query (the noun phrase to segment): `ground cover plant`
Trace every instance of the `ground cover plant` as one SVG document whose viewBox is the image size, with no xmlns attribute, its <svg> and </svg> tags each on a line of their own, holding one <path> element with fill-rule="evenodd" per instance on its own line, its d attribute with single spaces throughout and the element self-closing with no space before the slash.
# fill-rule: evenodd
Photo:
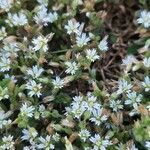
<svg viewBox="0 0 150 150">
<path fill-rule="evenodd" d="M 150 150 L 150 48 L 150 13 L 149 8 L 150 4 L 150 0 L 45 0 L 0 0 L 0 150 L 71 150 Z"/>
</svg>

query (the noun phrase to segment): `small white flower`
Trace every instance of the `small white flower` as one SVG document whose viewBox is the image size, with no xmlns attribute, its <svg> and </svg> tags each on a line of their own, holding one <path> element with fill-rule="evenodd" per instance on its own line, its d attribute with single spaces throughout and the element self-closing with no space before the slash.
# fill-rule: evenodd
<svg viewBox="0 0 150 150">
<path fill-rule="evenodd" d="M 111 146 L 111 142 L 107 139 L 103 140 L 100 136 L 99 134 L 95 134 L 95 136 L 90 138 L 90 140 L 93 144 L 94 146 L 93 150 L 106 150 L 106 149 L 110 144 Z"/>
<path fill-rule="evenodd" d="M 24 117 L 27 116 L 28 117 L 32 117 L 33 115 L 33 113 L 35 109 L 33 106 L 28 106 L 25 102 L 20 109 L 20 115 Z"/>
<path fill-rule="evenodd" d="M 86 109 L 84 105 L 83 104 L 83 100 L 82 102 L 83 98 L 84 97 L 78 96 L 76 96 L 72 99 L 75 100 L 71 103 L 71 107 L 67 107 L 66 110 L 66 112 L 67 110 L 66 115 L 71 114 L 69 115 L 73 115 L 73 117 L 79 119 L 85 111 Z"/>
<path fill-rule="evenodd" d="M 6 120 L 9 116 L 9 113 L 5 113 L 4 111 L 0 111 L 0 129 L 1 129 L 6 126 L 11 124 L 12 121 L 10 119 Z"/>
<path fill-rule="evenodd" d="M 30 141 L 30 146 L 27 146 L 23 147 L 23 150 L 37 150 L 37 144 L 33 139 L 30 139 L 29 143 Z"/>
<path fill-rule="evenodd" d="M 7 55 L 7 57 L 11 57 L 12 56 L 16 58 L 18 56 L 17 52 L 20 50 L 16 42 L 12 42 L 10 43 L 6 43 L 2 49 L 3 53 L 4 56 L 5 54 L 5 58 Z"/>
<path fill-rule="evenodd" d="M 81 131 L 79 133 L 80 138 L 85 142 L 90 136 L 90 132 L 86 129 L 81 129 Z"/>
<path fill-rule="evenodd" d="M 42 36 L 38 36 L 38 37 L 32 40 L 32 42 L 34 45 L 33 49 L 36 51 L 43 50 L 41 51 L 47 52 L 48 48 L 47 42 L 48 44 L 48 39 Z"/>
<path fill-rule="evenodd" d="M 13 75 L 10 76 L 9 74 L 5 74 L 4 77 L 5 79 L 9 79 L 13 81 L 15 84 L 17 82 L 16 77 Z"/>
<path fill-rule="evenodd" d="M 138 23 L 143 25 L 145 28 L 149 28 L 150 26 L 150 12 L 145 10 L 143 10 L 140 15 L 140 16 L 137 20 Z"/>
<path fill-rule="evenodd" d="M 8 12 L 12 6 L 12 2 L 14 1 L 11 0 L 0 0 L 0 8 Z"/>
<path fill-rule="evenodd" d="M 87 101 L 85 101 L 84 100 L 83 105 L 87 110 L 88 111 L 91 113 L 95 110 L 100 110 L 100 106 L 102 106 L 100 104 L 96 102 L 97 98 L 98 97 L 96 97 L 90 93 L 88 93 L 87 96 Z"/>
<path fill-rule="evenodd" d="M 127 147 L 127 150 L 137 150 L 139 149 L 135 147 L 135 143 L 134 145 L 133 143 L 131 147 Z"/>
<path fill-rule="evenodd" d="M 50 150 L 55 148 L 53 144 L 51 142 L 51 136 L 47 135 L 46 138 L 41 137 L 43 136 L 39 137 L 40 144 L 38 146 L 39 150 L 40 149 Z"/>
<path fill-rule="evenodd" d="M 14 146 L 15 142 L 13 140 L 13 136 L 9 135 L 8 136 L 4 136 L 2 139 L 3 144 L 0 146 L 0 149 L 3 150 L 15 150 Z"/>
<path fill-rule="evenodd" d="M 119 86 L 118 89 L 117 94 L 120 94 L 126 92 L 130 92 L 130 90 L 132 87 L 132 85 L 128 83 L 125 79 L 121 79 L 123 80 L 119 80 L 118 85 Z"/>
<path fill-rule="evenodd" d="M 65 29 L 66 29 L 68 34 L 71 35 L 69 34 L 73 33 L 79 34 L 80 31 L 79 30 L 80 24 L 79 23 L 72 20 L 69 20 L 67 25 L 65 25 Z"/>
<path fill-rule="evenodd" d="M 107 38 L 109 37 L 105 36 L 100 42 L 98 46 L 98 48 L 102 51 L 107 51 L 108 49 L 108 45 Z"/>
<path fill-rule="evenodd" d="M 42 118 L 45 118 L 46 117 L 45 112 L 46 109 L 44 105 L 39 105 L 39 109 L 38 110 L 40 113 Z"/>
<path fill-rule="evenodd" d="M 135 108 L 133 109 L 132 110 L 129 114 L 129 116 L 133 116 L 137 114 L 139 114 L 138 109 Z"/>
<path fill-rule="evenodd" d="M 7 35 L 6 28 L 5 27 L 1 27 L 0 32 L 0 40 L 3 40 Z"/>
<path fill-rule="evenodd" d="M 56 79 L 52 81 L 53 84 L 55 89 L 61 89 L 64 85 L 64 80 L 57 76 L 56 75 Z"/>
<path fill-rule="evenodd" d="M 137 95 L 138 94 L 134 91 L 132 92 L 127 94 L 127 98 L 128 98 L 125 102 L 126 105 L 132 105 L 134 108 L 135 109 L 139 108 L 138 107 L 138 106 L 142 100 L 142 95 L 141 94 Z"/>
<path fill-rule="evenodd" d="M 3 88 L 0 86 L 0 101 L 3 99 L 8 99 L 9 97 L 8 92 L 9 94 L 8 89 L 7 87 Z"/>
<path fill-rule="evenodd" d="M 145 147 L 148 147 L 146 148 L 150 149 L 150 142 L 148 141 L 145 142 Z"/>
<path fill-rule="evenodd" d="M 100 124 L 107 120 L 108 117 L 106 115 L 102 115 L 102 107 L 101 109 L 95 110 L 94 109 L 92 113 L 93 115 L 90 119 L 90 121 L 95 123 L 95 124 L 99 126 Z"/>
<path fill-rule="evenodd" d="M 144 87 L 146 92 L 150 91 L 150 79 L 147 75 L 144 79 L 144 82 L 142 82 L 142 86 Z"/>
<path fill-rule="evenodd" d="M 82 103 L 73 103 L 72 107 L 70 108 L 66 108 L 67 113 L 69 113 L 73 115 L 74 117 L 75 118 L 79 119 L 85 111 L 86 109 L 87 108 L 83 107 Z"/>
<path fill-rule="evenodd" d="M 47 6 L 48 4 L 48 0 L 37 0 L 40 5 L 42 5 Z"/>
<path fill-rule="evenodd" d="M 97 54 L 96 50 L 94 49 L 88 49 L 86 52 L 86 58 L 92 62 L 94 62 L 96 60 L 100 58 Z"/>
<path fill-rule="evenodd" d="M 23 132 L 23 137 L 22 135 L 21 140 L 26 140 L 31 142 L 36 138 L 38 134 L 35 128 L 31 127 L 29 127 L 27 131 L 27 129 L 23 129 L 22 134 Z"/>
<path fill-rule="evenodd" d="M 39 67 L 36 65 L 34 66 L 30 69 L 27 70 L 27 74 L 30 75 L 35 79 L 39 77 L 40 77 L 40 76 L 44 70 L 44 69 Z"/>
<path fill-rule="evenodd" d="M 7 23 L 11 26 L 9 27 L 18 26 L 23 26 L 27 24 L 28 22 L 26 15 L 22 12 L 19 12 L 14 14 L 8 13 L 8 20 L 7 18 L 6 23 Z"/>
<path fill-rule="evenodd" d="M 73 102 L 77 103 L 81 103 L 83 100 L 83 96 L 77 96 L 73 97 L 73 99 L 74 101 L 71 103 L 75 103 Z"/>
<path fill-rule="evenodd" d="M 24 149 L 22 150 L 31 150 L 30 146 L 26 146 L 22 148 Z"/>
<path fill-rule="evenodd" d="M 150 110 L 150 106 L 149 104 L 146 108 L 148 109 L 149 112 Z"/>
<path fill-rule="evenodd" d="M 49 12 L 48 14 L 47 10 L 48 11 L 46 7 L 44 5 L 40 5 L 42 6 L 39 6 L 38 11 L 37 13 L 34 17 L 35 22 L 40 25 L 42 24 L 42 25 L 46 26 L 49 24 L 47 23 L 52 23 L 58 19 L 58 15 L 55 11 L 54 13 Z"/>
<path fill-rule="evenodd" d="M 33 95 L 37 95 L 35 96 L 40 97 L 42 95 L 41 92 L 42 87 L 40 83 L 38 85 L 34 80 L 30 80 L 26 85 L 26 89 L 30 90 L 29 91 L 28 93 L 31 98 Z"/>
<path fill-rule="evenodd" d="M 132 62 L 133 64 L 136 60 L 134 56 L 132 55 L 127 55 L 127 57 L 124 57 L 126 58 L 122 60 L 123 63 L 121 64 L 128 66 L 128 65 L 132 65 Z"/>
<path fill-rule="evenodd" d="M 145 67 L 150 68 L 150 57 L 148 58 L 145 57 L 143 61 L 143 63 Z"/>
<path fill-rule="evenodd" d="M 78 47 L 82 47 L 86 45 L 87 45 L 90 40 L 90 38 L 85 35 L 87 34 L 83 33 L 79 35 L 76 37 L 76 42 Z"/>
<path fill-rule="evenodd" d="M 113 111 L 117 112 L 118 110 L 123 109 L 123 105 L 122 105 L 120 100 L 111 100 L 110 102 L 110 106 L 113 110 Z"/>
<path fill-rule="evenodd" d="M 67 65 L 67 70 L 65 72 L 69 74 L 74 75 L 78 69 L 78 66 L 76 62 L 75 61 L 73 62 L 65 62 L 66 67 Z"/>
<path fill-rule="evenodd" d="M 10 65 L 11 67 L 11 62 L 9 58 L 10 57 L 7 57 L 3 55 L 0 59 L 0 71 L 3 72 L 8 71 L 11 69 Z"/>
<path fill-rule="evenodd" d="M 121 61 L 123 62 L 122 65 L 125 66 L 125 73 L 126 73 L 131 70 L 131 67 L 133 70 L 132 65 L 133 63 L 137 62 L 136 58 L 132 55 L 128 55 Z"/>
</svg>

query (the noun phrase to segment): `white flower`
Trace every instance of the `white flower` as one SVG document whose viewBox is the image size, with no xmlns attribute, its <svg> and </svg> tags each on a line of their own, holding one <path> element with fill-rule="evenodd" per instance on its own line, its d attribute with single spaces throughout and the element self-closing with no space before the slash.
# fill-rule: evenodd
<svg viewBox="0 0 150 150">
<path fill-rule="evenodd" d="M 119 80 L 118 85 L 119 86 L 118 89 L 117 94 L 120 94 L 126 92 L 130 92 L 130 90 L 132 87 L 132 85 L 128 83 L 125 79 L 121 79 L 123 80 Z"/>
<path fill-rule="evenodd" d="M 99 126 L 102 122 L 106 121 L 108 117 L 106 115 L 102 115 L 102 107 L 101 109 L 95 110 L 92 111 L 93 116 L 90 118 L 90 121 L 95 123 L 95 124 Z"/>
<path fill-rule="evenodd" d="M 8 13 L 8 20 L 7 18 L 6 23 L 7 23 L 11 26 L 9 27 L 18 26 L 23 26 L 27 24 L 28 22 L 26 15 L 22 12 L 19 12 L 14 14 Z"/>
<path fill-rule="evenodd" d="M 0 8 L 6 11 L 10 11 L 9 10 L 12 6 L 12 2 L 14 1 L 11 0 L 0 0 Z"/>
<path fill-rule="evenodd" d="M 127 150 L 137 150 L 139 149 L 135 147 L 135 143 L 134 145 L 133 143 L 131 147 L 127 147 Z"/>
<path fill-rule="evenodd" d="M 100 58 L 97 54 L 96 50 L 94 49 L 88 49 L 86 52 L 86 58 L 92 62 L 94 62 L 96 60 Z"/>
<path fill-rule="evenodd" d="M 126 67 L 125 69 L 125 73 L 126 73 L 131 70 L 132 66 L 133 63 L 137 62 L 137 61 L 133 55 L 128 55 L 121 61 L 123 62 L 122 65 Z"/>
<path fill-rule="evenodd" d="M 90 40 L 90 38 L 85 35 L 87 34 L 83 33 L 79 35 L 76 37 L 76 42 L 78 47 L 82 47 L 86 45 L 87 45 Z"/>
<path fill-rule="evenodd" d="M 47 23 L 52 23 L 58 19 L 58 14 L 56 12 L 52 13 L 51 12 L 47 13 L 47 8 L 43 5 L 41 5 L 38 9 L 38 11 L 36 15 L 34 17 L 35 22 L 40 25 L 42 24 L 42 25 L 46 26 L 49 24 Z"/>
<path fill-rule="evenodd" d="M 143 61 L 143 63 L 145 67 L 150 68 L 150 57 L 148 58 L 145 57 Z"/>
<path fill-rule="evenodd" d="M 14 146 L 15 142 L 13 140 L 13 136 L 9 135 L 8 136 L 4 136 L 2 139 L 3 144 L 0 146 L 0 149 L 3 150 L 15 150 Z"/>
<path fill-rule="evenodd" d="M 48 0 L 37 0 L 39 4 L 47 6 L 48 4 Z"/>
<path fill-rule="evenodd" d="M 132 110 L 129 114 L 131 116 L 135 116 L 133 115 L 139 114 L 138 109 L 135 108 L 133 109 Z"/>
<path fill-rule="evenodd" d="M 75 100 L 71 103 L 71 107 L 67 107 L 66 110 L 67 111 L 66 114 L 68 115 L 69 114 L 74 116 L 72 117 L 79 119 L 85 111 L 86 109 L 84 105 L 83 104 L 83 100 L 82 102 L 83 98 L 84 97 L 78 96 L 76 96 L 72 99 Z"/>
<path fill-rule="evenodd" d="M 66 67 L 67 65 L 67 70 L 65 72 L 69 74 L 74 75 L 78 69 L 78 67 L 75 61 L 73 62 L 65 62 Z"/>
<path fill-rule="evenodd" d="M 31 98 L 33 95 L 37 95 L 35 96 L 40 97 L 42 95 L 41 92 L 42 87 L 40 83 L 38 85 L 34 80 L 30 80 L 26 85 L 26 89 L 30 90 L 29 91 L 28 93 Z"/>
<path fill-rule="evenodd" d="M 25 102 L 20 109 L 20 113 L 22 117 L 28 116 L 26 117 L 32 117 L 33 115 L 33 113 L 35 109 L 33 106 L 28 106 Z"/>
<path fill-rule="evenodd" d="M 142 82 L 142 86 L 144 87 L 146 92 L 150 91 L 150 79 L 147 75 L 144 79 L 144 82 Z"/>
<path fill-rule="evenodd" d="M 68 106 L 66 109 L 67 113 L 65 114 L 70 114 L 74 116 L 72 117 L 79 119 L 85 111 L 87 109 L 81 104 L 83 103 L 77 103 L 79 102 L 76 103 L 72 103 L 70 109 Z"/>
<path fill-rule="evenodd" d="M 34 66 L 30 69 L 27 70 L 27 74 L 30 75 L 35 79 L 39 77 L 40 77 L 40 76 L 44 70 L 44 69 L 39 67 L 36 65 Z"/>
<path fill-rule="evenodd" d="M 33 49 L 36 51 L 41 50 L 45 52 L 48 50 L 48 44 L 47 46 L 48 40 L 48 39 L 42 36 L 38 36 L 38 37 L 32 40 L 32 42 L 34 45 Z"/>
<path fill-rule="evenodd" d="M 71 103 L 81 103 L 83 100 L 83 96 L 77 96 L 73 97 L 73 99 L 74 101 Z"/>
<path fill-rule="evenodd" d="M 88 93 L 87 96 L 87 101 L 85 101 L 84 100 L 83 105 L 87 110 L 88 111 L 91 113 L 95 110 L 99 110 L 101 105 L 100 104 L 96 102 L 97 98 L 98 97 L 96 97 L 90 93 Z"/>
<path fill-rule="evenodd" d="M 9 58 L 10 57 L 6 57 L 3 55 L 0 60 L 0 71 L 3 72 L 8 71 L 11 69 L 10 65 L 11 67 L 11 62 Z"/>
<path fill-rule="evenodd" d="M 136 61 L 135 57 L 132 55 L 127 55 L 127 57 L 125 57 L 122 61 L 123 63 L 121 64 L 128 66 L 128 65 L 132 65 L 132 63 Z"/>
<path fill-rule="evenodd" d="M 102 51 L 107 51 L 108 49 L 108 45 L 107 38 L 109 37 L 105 36 L 100 42 L 98 46 L 98 48 Z"/>
<path fill-rule="evenodd" d="M 7 35 L 6 28 L 5 27 L 1 27 L 0 32 L 0 40 L 3 40 Z"/>
<path fill-rule="evenodd" d="M 143 25 L 145 28 L 149 28 L 150 26 L 150 12 L 145 10 L 143 10 L 140 15 L 140 16 L 137 20 L 138 23 Z"/>
<path fill-rule="evenodd" d="M 13 81 L 15 84 L 17 82 L 16 77 L 13 75 L 10 76 L 9 74 L 5 74 L 4 77 L 5 79 L 9 79 Z"/>
<path fill-rule="evenodd" d="M 37 150 L 37 144 L 33 139 L 30 139 L 29 143 L 30 141 L 30 146 L 27 146 L 23 147 L 23 150 Z"/>
<path fill-rule="evenodd" d="M 145 147 L 148 147 L 146 148 L 150 149 L 150 142 L 148 141 L 145 142 Z"/>
<path fill-rule="evenodd" d="M 95 134 L 95 136 L 90 138 L 90 140 L 93 144 L 94 145 L 94 149 L 92 150 L 106 150 L 106 149 L 110 144 L 111 146 L 111 142 L 107 139 L 103 140 L 100 136 L 99 134 Z"/>
<path fill-rule="evenodd" d="M 49 150 L 54 149 L 54 146 L 51 142 L 51 136 L 47 135 L 46 138 L 41 137 L 43 136 L 39 137 L 40 144 L 38 146 L 39 149 Z"/>
<path fill-rule="evenodd" d="M 31 146 L 27 146 L 23 147 L 23 150 L 31 150 L 30 147 Z"/>
<path fill-rule="evenodd" d="M 45 118 L 46 117 L 45 112 L 46 109 L 44 105 L 39 105 L 39 109 L 38 109 L 41 115 L 41 117 Z"/>
<path fill-rule="evenodd" d="M 8 89 L 7 87 L 3 88 L 0 86 L 0 101 L 3 99 L 8 99 L 9 97 L 8 92 L 9 94 Z"/>
<path fill-rule="evenodd" d="M 11 57 L 12 56 L 16 58 L 18 56 L 17 52 L 20 50 L 16 42 L 12 42 L 10 43 L 6 43 L 3 48 L 2 51 L 3 51 L 3 55 L 8 56 L 6 57 Z"/>
<path fill-rule="evenodd" d="M 150 106 L 149 104 L 146 108 L 148 109 L 149 112 L 150 110 Z"/>
<path fill-rule="evenodd" d="M 121 101 L 119 100 L 111 100 L 110 102 L 110 106 L 113 110 L 113 111 L 117 112 L 119 109 L 123 109 L 123 105 L 121 105 Z"/>
<path fill-rule="evenodd" d="M 56 79 L 52 81 L 53 84 L 55 89 L 61 89 L 64 85 L 64 80 L 62 79 L 59 78 L 61 77 L 56 76 Z"/>
<path fill-rule="evenodd" d="M 132 105 L 136 110 L 138 107 L 138 106 L 142 100 L 142 95 L 141 94 L 137 95 L 138 94 L 134 91 L 132 92 L 127 94 L 127 98 L 128 98 L 125 102 L 126 105 Z"/>
<path fill-rule="evenodd" d="M 9 113 L 5 113 L 4 111 L 0 111 L 0 129 L 1 129 L 5 126 L 10 125 L 12 121 L 10 119 L 6 120 L 9 116 Z"/>
<path fill-rule="evenodd" d="M 90 136 L 90 132 L 86 129 L 81 129 L 81 131 L 79 133 L 80 138 L 85 142 Z"/>
<path fill-rule="evenodd" d="M 26 140 L 31 142 L 36 138 L 38 134 L 35 128 L 31 127 L 29 127 L 27 131 L 27 129 L 23 129 L 22 134 L 23 132 L 23 137 L 22 135 L 21 140 Z"/>
<path fill-rule="evenodd" d="M 73 33 L 79 34 L 80 31 L 79 30 L 80 24 L 79 23 L 72 20 L 69 20 L 67 25 L 65 25 L 65 29 L 66 29 L 68 34 L 71 35 L 69 34 Z"/>
</svg>

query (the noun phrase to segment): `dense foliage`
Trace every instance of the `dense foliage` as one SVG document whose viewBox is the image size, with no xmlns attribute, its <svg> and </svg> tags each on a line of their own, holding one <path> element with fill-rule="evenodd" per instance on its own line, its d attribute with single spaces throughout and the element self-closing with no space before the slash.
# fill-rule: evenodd
<svg viewBox="0 0 150 150">
<path fill-rule="evenodd" d="M 150 20 L 149 1 L 143 0 L 75 0 L 0 0 L 0 87 L 0 150 L 36 150 L 38 149 L 49 150 L 53 149 L 58 150 L 150 150 L 150 44 Z"/>
</svg>

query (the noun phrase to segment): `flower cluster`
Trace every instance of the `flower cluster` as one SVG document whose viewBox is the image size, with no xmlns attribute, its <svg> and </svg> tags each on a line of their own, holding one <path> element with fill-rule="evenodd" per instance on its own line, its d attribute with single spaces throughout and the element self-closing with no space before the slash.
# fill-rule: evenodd
<svg viewBox="0 0 150 150">
<path fill-rule="evenodd" d="M 132 16 L 133 20 L 133 29 L 138 23 L 140 27 L 125 39 L 126 31 L 122 33 L 119 26 L 119 35 L 113 32 L 118 31 L 118 24 L 115 30 L 109 29 L 112 25 L 113 21 L 107 23 L 108 19 L 111 15 L 108 10 L 114 2 L 110 3 L 104 0 L 103 1 L 95 0 L 50 0 L 36 0 L 32 1 L 26 0 L 0 0 L 0 69 L 0 150 L 15 150 L 19 149 L 26 150 L 66 150 L 126 150 L 150 149 L 149 134 L 149 127 L 150 121 L 149 117 L 150 105 L 149 97 L 150 87 L 150 54 L 149 50 L 150 44 L 149 34 L 148 30 L 150 26 L 150 12 L 146 10 L 131 15 L 139 15 L 138 18 Z M 118 5 L 116 1 L 113 9 L 118 7 L 126 13 L 124 3 Z M 135 41 L 128 41 L 128 38 L 134 35 L 135 33 L 139 35 Z M 132 43 L 138 47 L 132 48 Z M 135 49 L 137 52 L 129 52 Z M 136 7 L 141 9 L 142 5 Z M 112 30 L 110 34 L 108 30 Z M 137 5 L 141 2 L 140 0 Z"/>
</svg>

